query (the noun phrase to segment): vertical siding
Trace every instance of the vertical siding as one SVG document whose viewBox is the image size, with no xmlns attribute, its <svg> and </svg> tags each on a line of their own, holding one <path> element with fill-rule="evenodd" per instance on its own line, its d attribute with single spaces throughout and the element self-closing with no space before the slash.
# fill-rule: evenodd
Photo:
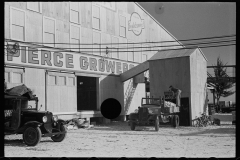
<svg viewBox="0 0 240 160">
<path fill-rule="evenodd" d="M 54 14 L 54 3 L 52 2 L 42 2 L 42 15 L 45 16 L 54 18 L 55 17 Z"/>
<path fill-rule="evenodd" d="M 80 7 L 81 5 L 81 23 L 82 27 L 91 28 L 92 28 L 92 3 L 90 2 L 81 2 Z"/>
<path fill-rule="evenodd" d="M 27 9 L 27 5 L 26 2 L 6 2 L 3 4 L 7 5 L 21 9 L 26 10 Z"/>
<path fill-rule="evenodd" d="M 108 15 L 107 14 L 107 9 L 103 7 L 101 7 L 100 10 L 101 14 L 100 15 L 100 21 L 101 25 L 100 23 L 101 27 L 100 26 L 101 30 L 101 31 L 106 33 L 108 28 L 108 24 L 109 22 L 107 20 Z"/>
<path fill-rule="evenodd" d="M 173 58 L 162 60 L 160 60 L 150 61 L 149 68 L 150 82 L 151 80 L 150 86 L 151 96 L 156 97 L 162 96 L 164 95 L 164 91 L 168 91 L 169 90 L 169 86 L 171 85 L 178 88 L 182 90 L 182 97 L 189 97 L 190 91 L 190 74 L 189 65 L 188 67 L 189 62 L 188 57 L 183 57 L 179 58 Z"/>
<path fill-rule="evenodd" d="M 4 19 L 4 36 L 6 37 L 3 37 L 9 39 L 10 37 L 10 6 L 5 4 L 7 3 L 5 2 L 4 10 L 5 8 L 4 16 L 5 14 Z"/>
<path fill-rule="evenodd" d="M 103 48 L 101 54 L 103 56 L 107 56 L 106 53 L 106 47 L 111 48 L 111 35 L 109 34 L 102 33 L 101 36 L 101 43 L 104 43 L 102 44 L 107 43 L 107 45 L 101 45 L 101 48 Z M 111 54 L 112 53 L 108 54 L 111 55 Z"/>
<path fill-rule="evenodd" d="M 69 40 L 70 34 L 70 27 L 69 23 L 61 20 L 56 20 L 56 42 L 59 43 L 63 43 L 61 44 L 56 44 L 55 47 L 60 48 L 68 48 L 70 47 L 69 42 L 70 44 L 70 38 Z M 77 45 L 75 45 L 75 48 L 77 48 Z"/>
<path fill-rule="evenodd" d="M 99 6 L 101 11 L 100 13 L 101 33 L 107 33 L 111 35 L 119 36 L 119 14 L 126 16 L 126 38 L 131 41 L 135 42 L 154 41 L 160 41 L 175 40 L 162 28 L 149 16 L 139 7 L 133 2 L 116 2 L 116 7 L 115 11 L 109 9 L 102 6 L 102 3 L 83 2 L 79 2 L 80 10 L 80 15 L 81 19 L 80 24 L 81 28 L 86 28 L 91 29 L 87 31 L 83 29 L 83 32 L 91 36 L 92 28 L 92 4 Z M 69 39 L 70 13 L 70 6 L 69 2 L 42 2 L 42 13 L 34 12 L 26 8 L 28 2 L 5 2 L 5 37 L 9 37 L 9 6 L 11 6 L 25 10 L 26 10 L 26 28 L 27 32 L 26 36 L 26 40 L 32 42 L 42 42 L 42 16 L 44 16 L 56 19 L 56 26 L 57 30 L 56 37 L 56 43 L 70 43 Z M 144 28 L 139 36 L 135 35 L 132 31 L 128 31 L 128 22 L 130 19 L 130 17 L 133 12 L 137 12 L 144 21 Z M 90 36 L 82 36 L 81 42 L 91 43 Z M 63 44 L 59 44 L 55 47 L 65 48 L 69 48 L 69 45 Z M 150 58 L 157 51 L 153 51 L 148 53 Z M 164 45 L 168 45 L 171 43 L 167 43 Z"/>
<path fill-rule="evenodd" d="M 34 12 L 27 10 L 26 15 L 26 30 L 27 32 L 26 37 L 26 41 L 31 42 L 36 42 L 40 43 L 44 40 L 42 39 L 43 37 L 43 24 L 42 26 L 43 22 L 43 19 L 41 14 L 36 12 Z"/>
<path fill-rule="evenodd" d="M 114 36 L 115 32 L 115 24 L 116 26 L 115 21 L 115 12 L 111 10 L 107 9 L 106 10 L 106 16 L 105 18 L 106 22 L 105 20 L 106 26 L 106 32 L 110 34 L 113 34 Z M 104 19 L 102 19 L 102 20 L 104 24 Z"/>
<path fill-rule="evenodd" d="M 192 117 L 190 118 L 194 119 L 196 116 L 200 116 L 200 113 L 202 113 L 207 110 L 205 102 L 206 102 L 206 82 L 207 76 L 206 61 L 202 55 L 199 51 L 200 50 L 195 50 L 193 54 L 191 55 L 190 60 L 191 79 L 191 105 L 192 113 L 191 111 Z"/>
<path fill-rule="evenodd" d="M 83 44 L 92 44 L 93 42 L 92 29 L 87 28 L 83 27 L 81 27 L 81 38 L 80 42 Z M 88 53 L 92 54 L 92 48 L 91 50 L 92 46 L 90 45 L 81 45 L 81 48 L 91 48 L 89 49 L 81 49 L 79 50 L 84 52 L 82 53 Z M 86 52 L 87 51 L 89 52 Z"/>
<path fill-rule="evenodd" d="M 64 85 L 60 85 L 59 80 L 57 77 L 57 84 L 55 85 L 50 85 L 48 82 L 47 87 L 47 110 L 53 112 L 76 112 L 77 110 L 77 101 L 76 99 L 77 97 L 76 92 L 77 94 L 76 87 L 76 83 L 75 84 L 75 86 Z M 67 81 L 67 78 L 68 76 L 73 77 L 71 74 L 49 73 L 48 74 L 47 83 L 49 80 L 49 75 L 60 76 L 65 76 Z M 76 78 L 74 76 L 75 80 L 75 83 L 76 82 Z M 68 96 L 69 95 L 71 96 Z"/>
<path fill-rule="evenodd" d="M 25 85 L 33 91 L 33 95 L 34 93 L 38 98 L 39 100 L 38 105 L 39 109 L 42 104 L 42 108 L 39 110 L 44 111 L 45 109 L 45 71 L 44 69 L 26 68 L 25 69 Z"/>
<path fill-rule="evenodd" d="M 109 98 L 113 98 L 117 100 L 118 100 L 122 107 L 122 114 L 124 110 L 123 109 L 124 104 L 123 97 L 123 85 L 120 79 L 120 77 L 112 76 L 101 76 L 99 80 L 100 80 L 100 86 L 99 84 L 100 92 L 100 105 L 101 105 L 103 101 Z"/>
<path fill-rule="evenodd" d="M 80 18 L 81 20 L 79 25 L 81 29 L 80 39 L 80 43 L 84 43 L 93 44 L 92 13 L 92 4 L 100 5 L 100 18 L 102 43 L 111 43 L 111 36 L 115 35 L 119 39 L 119 43 L 127 43 L 128 40 L 132 42 L 142 42 L 174 40 L 171 36 L 154 21 L 139 7 L 133 2 L 116 2 L 116 10 L 114 11 L 104 7 L 101 3 L 83 2 L 79 2 L 80 10 Z M 5 2 L 5 38 L 9 38 L 10 31 L 9 16 L 9 5 L 26 11 L 26 41 L 33 42 L 43 42 L 42 28 L 43 16 L 54 18 L 56 21 L 56 43 L 67 43 L 65 44 L 56 44 L 55 47 L 62 48 L 69 48 L 70 36 L 70 7 L 69 2 L 42 2 L 42 13 L 34 12 L 27 9 L 26 6 L 27 2 Z M 145 85 L 141 84 L 135 85 L 135 90 L 127 109 L 125 105 L 128 88 L 130 80 L 123 83 L 120 81 L 119 77 L 107 76 L 102 76 L 99 83 L 100 92 L 99 100 L 100 104 L 107 98 L 114 98 L 118 100 L 124 108 L 122 114 L 128 114 L 136 109 L 141 104 L 141 98 L 145 96 Z M 48 99 L 48 103 L 47 110 L 56 112 L 73 111 L 77 111 L 76 96 L 76 87 L 75 89 L 64 86 L 53 86 L 49 85 L 47 93 Z M 153 80 L 153 84 L 155 83 L 159 85 L 153 93 L 157 96 L 167 89 L 170 84 L 175 84 L 173 80 L 175 78 L 174 74 L 182 74 L 183 71 L 187 76 L 187 69 L 184 67 L 177 73 L 173 72 L 177 65 L 173 66 L 172 62 L 183 66 L 187 63 L 184 59 L 180 61 L 167 61 L 163 63 L 153 62 L 160 66 L 156 71 L 157 75 L 152 74 L 153 77 L 160 76 L 163 78 L 156 77 L 160 80 L 161 87 L 158 82 Z M 45 75 L 44 70 L 34 69 L 26 69 L 26 85 L 32 86 L 40 100 L 39 104 L 43 104 L 43 108 L 40 110 L 45 110 Z M 137 12 L 144 21 L 144 28 L 139 36 L 135 35 L 132 31 L 128 31 L 128 22 L 133 12 Z M 126 17 L 126 37 L 119 37 L 119 15 L 122 15 Z M 119 59 L 127 61 L 127 52 L 122 52 L 119 55 Z M 176 85 L 181 86 L 185 86 L 189 83 L 182 78 Z M 138 62 L 141 62 L 141 57 L 140 51 L 134 54 Z M 156 51 L 146 52 L 148 59 L 157 52 Z M 92 48 L 92 45 L 81 45 L 82 48 Z M 80 49 L 83 51 L 92 54 L 92 50 Z M 119 47 L 125 47 L 125 51 L 127 50 L 127 45 L 119 45 Z M 171 80 L 164 84 L 166 77 Z"/>
</svg>

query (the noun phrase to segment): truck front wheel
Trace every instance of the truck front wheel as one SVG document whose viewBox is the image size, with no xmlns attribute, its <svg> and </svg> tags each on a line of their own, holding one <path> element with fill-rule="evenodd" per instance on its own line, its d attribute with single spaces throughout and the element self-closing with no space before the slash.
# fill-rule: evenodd
<svg viewBox="0 0 240 160">
<path fill-rule="evenodd" d="M 26 145 L 31 146 L 35 146 L 40 142 L 42 134 L 40 128 L 38 127 L 29 127 L 24 131 L 23 136 L 23 141 L 24 141 Z"/>
<path fill-rule="evenodd" d="M 179 125 L 179 116 L 177 115 L 173 115 L 173 120 L 172 118 L 173 122 L 173 127 L 178 127 Z"/>
<path fill-rule="evenodd" d="M 65 134 L 60 134 L 52 136 L 51 139 L 55 142 L 60 142 L 64 140 L 66 136 L 67 133 L 63 133 Z M 64 125 L 61 125 L 60 127 L 60 131 L 63 132 L 67 130 L 65 128 Z"/>
</svg>

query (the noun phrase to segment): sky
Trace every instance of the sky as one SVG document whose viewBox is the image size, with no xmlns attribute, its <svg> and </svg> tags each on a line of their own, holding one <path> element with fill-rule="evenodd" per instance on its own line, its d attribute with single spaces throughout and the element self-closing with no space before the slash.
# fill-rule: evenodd
<svg viewBox="0 0 240 160">
<path fill-rule="evenodd" d="M 166 29 L 177 39 L 180 40 L 202 38 L 209 37 L 213 37 L 229 35 L 236 35 L 236 2 L 136 2 L 139 4 L 150 14 Z M 220 57 L 224 64 L 231 65 L 236 65 L 236 44 L 231 46 L 218 47 L 210 48 L 202 48 L 202 50 L 207 59 L 207 66 L 211 66 L 217 64 L 217 58 Z M 222 98 L 219 100 L 234 101 L 235 103 L 235 94 L 227 98 Z M 228 68 L 227 73 L 230 76 L 235 76 L 235 70 L 232 68 Z M 161 11 L 156 12 L 155 7 L 156 8 L 162 7 Z M 208 72 L 213 75 L 213 69 L 208 69 Z M 210 94 L 209 99 L 211 103 L 212 99 Z M 232 89 L 235 90 L 235 88 Z"/>
</svg>

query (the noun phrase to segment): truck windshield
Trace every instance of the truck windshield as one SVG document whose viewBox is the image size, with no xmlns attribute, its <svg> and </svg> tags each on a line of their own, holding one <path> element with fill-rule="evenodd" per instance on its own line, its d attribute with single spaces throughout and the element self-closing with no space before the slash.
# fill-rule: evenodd
<svg viewBox="0 0 240 160">
<path fill-rule="evenodd" d="M 34 109 L 34 110 L 38 108 L 36 108 L 37 104 L 36 106 L 36 101 L 34 100 L 30 101 L 26 100 L 22 100 L 21 103 L 21 108 L 25 110 L 29 110 L 27 109 L 31 110 Z"/>
</svg>

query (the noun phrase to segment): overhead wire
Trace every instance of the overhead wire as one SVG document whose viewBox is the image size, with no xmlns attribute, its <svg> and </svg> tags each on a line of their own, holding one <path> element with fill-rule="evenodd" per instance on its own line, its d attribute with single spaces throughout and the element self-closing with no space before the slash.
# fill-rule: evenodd
<svg viewBox="0 0 240 160">
<path fill-rule="evenodd" d="M 119 53 L 122 52 L 144 52 L 159 51 L 165 51 L 176 50 L 189 49 L 193 49 L 198 47 L 199 48 L 206 48 L 221 47 L 226 46 L 237 45 L 235 44 L 228 44 L 224 45 L 220 45 L 204 46 L 196 46 L 181 48 L 166 49 L 162 50 L 163 49 L 159 50 L 161 49 L 155 50 L 147 50 L 131 51 L 108 51 L 112 53 L 115 52 Z M 84 53 L 89 53 L 89 52 L 93 53 L 95 52 L 99 53 L 106 52 L 101 50 L 99 51 L 79 51 L 76 52 Z M 57 48 L 59 49 L 55 52 L 70 52 L 77 53 L 75 52 L 77 51 L 70 50 L 60 50 L 63 48 Z M 25 49 L 20 49 L 18 50 L 22 50 L 26 51 Z M 53 49 L 58 49 L 56 48 L 50 48 Z M 5 49 L 7 49 L 6 46 Z"/>
<path fill-rule="evenodd" d="M 226 36 L 208 37 L 204 38 L 192 39 L 184 40 L 187 41 L 192 40 L 209 39 L 213 39 L 220 38 L 233 37 L 230 39 L 228 38 L 228 40 L 220 40 L 210 41 L 198 43 L 192 43 L 181 45 L 168 45 L 162 46 L 164 45 L 158 46 L 148 46 L 150 45 L 143 47 L 120 47 L 122 48 L 113 47 L 99 48 L 95 47 L 83 48 L 62 48 L 64 47 L 59 48 L 47 46 L 43 46 L 33 47 L 35 50 L 35 48 L 39 48 L 43 50 L 46 49 L 53 49 L 58 51 L 56 52 L 78 52 L 83 53 L 96 52 L 100 53 L 105 52 L 111 53 L 118 52 L 116 53 L 125 52 L 143 52 L 162 51 L 166 51 L 184 49 L 190 49 L 198 47 L 199 48 L 204 48 L 219 47 L 226 46 L 237 45 L 232 43 L 230 44 L 225 44 L 230 42 L 237 41 L 233 39 L 232 39 L 235 35 L 228 35 Z M 100 44 L 95 44 L 101 46 L 106 46 L 105 42 Z M 174 42 L 176 43 L 178 41 L 162 41 L 162 42 L 159 43 L 165 42 Z M 27 42 L 24 42 L 13 40 L 10 41 L 16 42 L 27 43 Z M 218 45 L 210 45 L 208 44 L 213 44 L 211 43 L 218 43 Z M 159 49 L 164 47 L 168 47 L 168 48 L 169 49 Z M 33 45 L 38 45 L 31 42 L 29 42 L 29 43 Z M 82 49 L 90 49 L 90 51 L 86 51 Z M 169 48 L 169 47 L 181 47 L 179 48 Z M 56 44 L 66 44 L 64 43 L 53 43 Z M 128 44 L 138 44 L 136 43 L 125 43 Z M 151 43 L 158 43 L 160 42 L 148 42 Z M 74 44 L 68 43 L 68 45 L 72 45 Z M 7 49 L 7 45 L 5 45 L 5 49 Z M 94 44 L 87 44 L 90 45 L 96 45 Z M 9 38 L 7 42 L 10 42 Z M 98 50 L 96 51 L 92 51 L 96 49 Z M 154 50 L 155 48 L 159 48 L 158 49 Z M 142 49 L 140 50 L 135 50 L 137 49 Z M 129 49 L 133 49 L 134 50 L 129 50 Z M 110 44 L 113 45 L 113 43 Z M 115 43 L 118 44 L 120 43 Z M 21 50 L 23 49 L 18 49 Z"/>
<path fill-rule="evenodd" d="M 134 52 L 151 51 L 155 51 L 157 50 L 153 50 L 151 49 L 154 48 L 158 48 L 159 51 L 159 48 L 168 47 L 182 47 L 186 49 L 190 46 L 193 45 L 196 47 L 197 45 L 200 48 L 206 48 L 206 46 L 200 46 L 204 44 L 209 44 L 207 45 L 214 43 L 220 43 L 224 42 L 224 43 L 228 42 L 232 42 L 237 40 L 230 40 L 228 41 L 213 41 L 202 43 L 196 43 L 186 44 L 184 47 L 179 45 L 175 45 L 159 46 L 151 46 L 139 47 L 135 47 L 119 48 L 114 47 L 102 48 L 93 47 L 89 48 L 59 48 L 53 47 L 55 48 L 48 46 L 40 46 L 37 48 L 45 49 L 43 48 L 58 49 L 70 49 L 72 50 L 77 49 L 81 49 L 81 50 L 85 49 L 89 50 L 88 49 L 94 50 L 97 49 L 97 50 L 101 50 L 101 52 L 104 52 L 107 48 L 108 52 Z M 137 49 L 141 49 L 139 48 L 144 49 L 142 48 L 150 49 L 152 50 L 137 50 L 136 49 Z M 234 44 L 228 44 L 226 45 L 219 45 L 221 46 L 236 45 Z M 120 49 L 124 50 L 128 50 L 127 51 L 120 51 Z M 130 50 L 129 49 L 135 49 L 136 50 L 128 51 Z M 80 51 L 83 52 L 91 52 L 89 51 Z M 112 50 L 118 50 L 116 51 L 110 51 Z M 32 48 L 36 48 L 38 47 L 34 47 Z M 7 46 L 6 44 L 5 47 Z M 96 51 L 98 52 L 100 51 Z"/>
<path fill-rule="evenodd" d="M 148 42 L 144 42 L 128 43 L 99 43 L 102 45 L 108 45 L 117 44 L 115 45 L 124 44 L 143 44 L 147 43 L 145 44 L 151 43 L 149 44 L 158 43 L 166 43 L 173 42 L 178 43 L 178 41 L 191 41 L 195 40 L 210 39 L 223 38 L 232 37 L 232 38 L 236 36 L 237 35 L 232 34 L 234 35 L 226 35 L 222 36 L 208 37 L 203 38 L 189 39 L 178 40 L 176 41 L 177 40 L 173 41 L 167 41 L 153 42 L 155 41 Z M 63 44 L 70 45 L 68 44 L 75 45 L 100 45 L 98 44 L 81 43 L 50 43 L 34 42 L 26 42 L 26 41 L 24 42 L 16 40 L 13 40 L 5 38 L 5 40 L 9 41 L 13 41 L 17 42 L 26 43 L 37 44 L 35 45 L 40 44 Z"/>
<path fill-rule="evenodd" d="M 131 49 L 146 48 L 152 48 L 167 47 L 176 47 L 181 46 L 182 48 L 182 45 L 167 45 L 165 46 L 153 46 L 137 47 L 130 47 L 124 48 L 126 47 L 122 48 L 124 47 L 119 48 L 115 47 L 108 47 L 108 49 L 115 49 L 113 50 L 120 49 Z M 226 41 L 226 40 L 224 41 L 212 41 L 208 42 L 196 43 L 185 44 L 185 47 L 191 45 L 197 45 L 208 44 L 217 43 L 228 42 L 232 42 L 237 40 L 230 40 Z M 107 49 L 105 48 L 95 48 L 97 47 L 93 48 L 74 48 L 70 47 L 72 48 L 60 48 L 63 49 Z M 49 47 L 47 46 L 46 46 L 47 48 Z M 38 47 L 41 48 L 43 47 Z"/>
</svg>

